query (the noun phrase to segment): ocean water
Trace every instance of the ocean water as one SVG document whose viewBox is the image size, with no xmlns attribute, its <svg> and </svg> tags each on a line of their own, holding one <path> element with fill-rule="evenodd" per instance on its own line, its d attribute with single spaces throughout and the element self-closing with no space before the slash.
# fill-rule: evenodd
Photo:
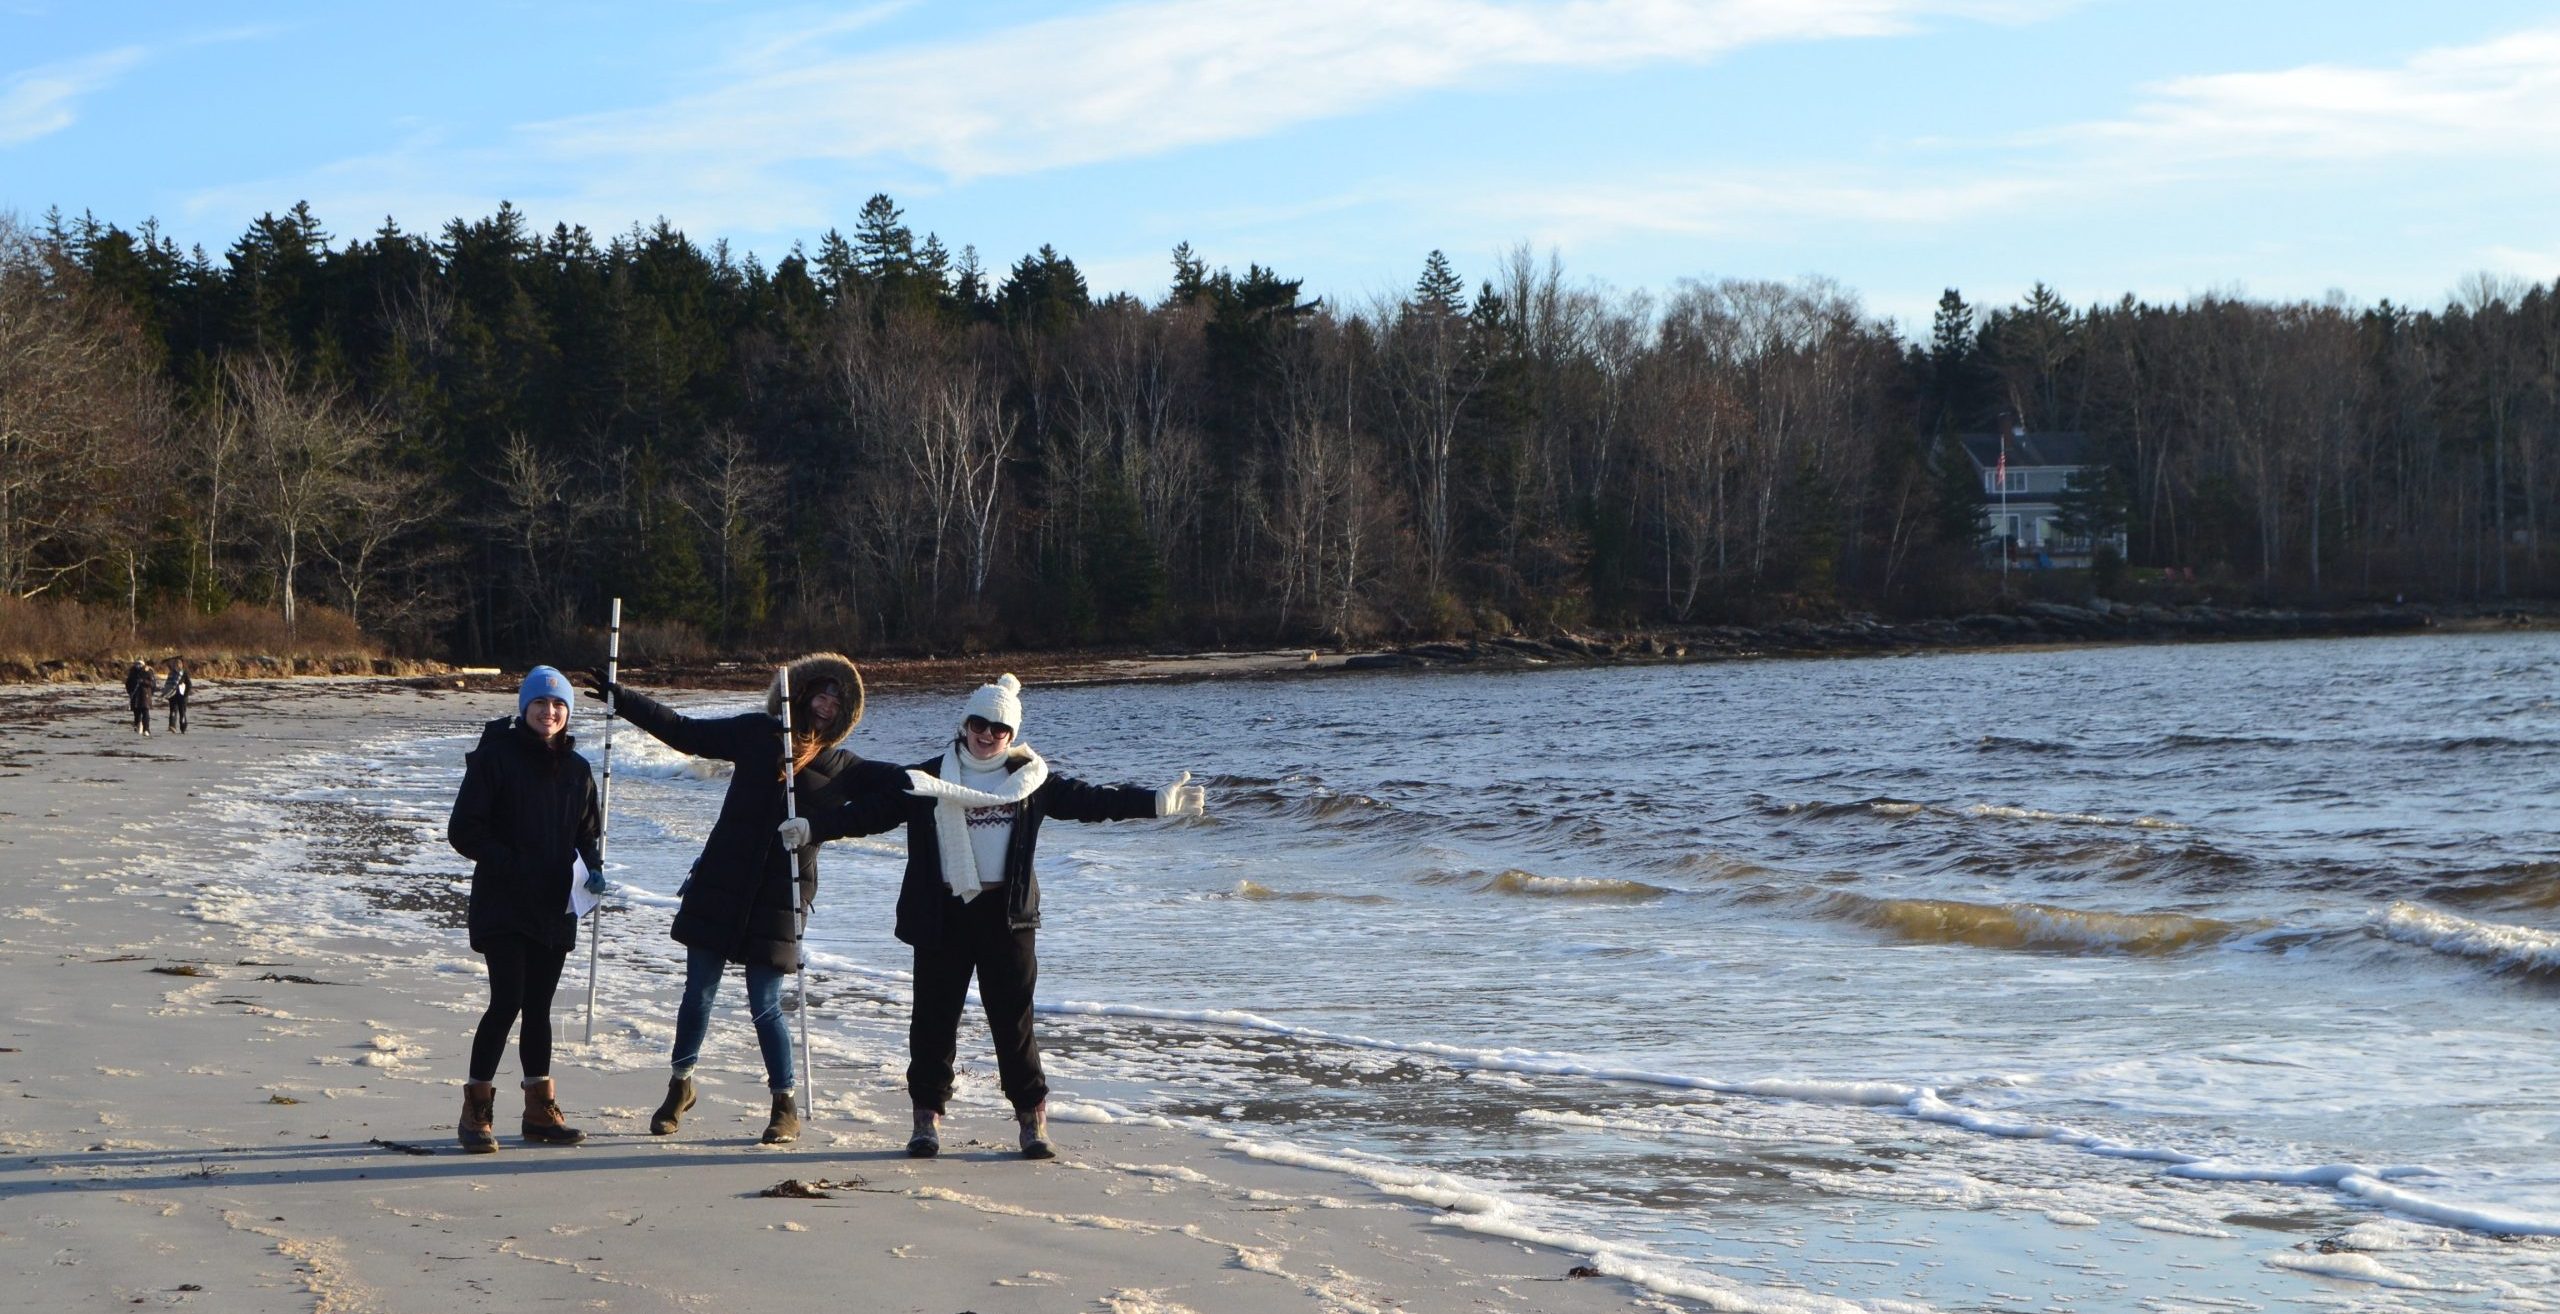
<svg viewBox="0 0 2560 1314">
<path fill-rule="evenodd" d="M 1028 689 L 1025 738 L 1069 776 L 1156 786 L 1186 768 L 1209 790 L 1207 819 L 1044 828 L 1041 1026 L 1065 1116 L 1161 1119 L 1230 1139 L 1245 1152 L 1331 1167 L 1448 1211 L 1451 1223 L 1566 1246 L 1678 1306 L 1726 1309 L 2560 1309 L 2560 636 L 2525 634 Z M 452 897 L 468 871 L 440 835 L 474 723 L 460 716 L 264 768 L 227 803 L 243 823 L 319 845 L 357 818 L 378 830 L 353 862 L 278 861 L 244 897 L 407 920 L 463 957 Z M 616 735 L 611 868 L 629 895 L 606 922 L 603 1042 L 637 1066 L 668 1036 L 671 896 L 713 820 L 726 769 L 683 759 L 624 726 Z M 820 1084 L 871 1086 L 902 1069 L 907 950 L 889 936 L 902 849 L 895 836 L 828 847 L 811 985 Z M 902 762 L 931 754 L 958 715 L 954 694 L 878 694 L 851 745 Z M 963 1110 L 996 1109 L 992 1065 L 975 1014 L 963 1030 Z M 748 1031 L 731 1006 L 713 1030 L 723 1056 L 751 1067 Z M 681 694 L 706 713 L 751 705 L 742 695 Z M 563 988 L 564 1035 L 576 1037 L 582 982 Z M 581 706 L 582 747 L 599 757 L 601 725 Z"/>
</svg>

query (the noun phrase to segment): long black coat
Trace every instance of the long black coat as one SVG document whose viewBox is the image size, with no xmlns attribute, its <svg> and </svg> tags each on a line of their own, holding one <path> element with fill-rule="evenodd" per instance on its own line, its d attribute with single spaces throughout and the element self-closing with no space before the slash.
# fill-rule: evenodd
<svg viewBox="0 0 2560 1314">
<path fill-rule="evenodd" d="M 626 686 L 615 687 L 616 710 L 631 723 L 682 753 L 731 762 L 734 770 L 717 819 L 686 887 L 670 933 L 678 943 L 721 953 L 730 963 L 761 963 L 788 972 L 800 965 L 795 868 L 776 831 L 785 814 L 780 718 L 756 711 L 718 718 L 690 718 Z M 885 764 L 866 763 L 845 750 L 830 748 L 801 773 L 802 802 L 832 803 L 836 793 L 867 770 L 888 770 Z"/>
<path fill-rule="evenodd" d="M 471 947 L 484 953 L 496 939 L 516 934 L 563 953 L 576 945 L 576 920 L 569 911 L 573 855 L 583 858 L 590 870 L 601 870 L 599 797 L 589 764 L 565 739 L 558 751 L 548 747 L 511 716 L 487 723 L 478 746 L 467 755 L 465 774 L 447 830 L 452 848 L 474 861 L 468 918 Z"/>
<path fill-rule="evenodd" d="M 902 768 L 893 780 L 877 774 L 846 790 L 846 802 L 811 815 L 813 838 L 821 840 L 880 833 L 906 825 L 908 854 L 896 915 L 895 937 L 911 945 L 930 945 L 942 936 L 945 911 L 952 897 L 942 869 L 934 799 L 909 795 Z M 1034 862 L 1038 831 L 1045 816 L 1079 823 L 1156 817 L 1158 792 L 1152 788 L 1096 785 L 1053 774 L 1020 805 L 1009 837 L 1004 866 L 1004 888 L 1010 925 L 1015 930 L 1036 929 L 1041 923 L 1041 903 Z M 941 778 L 944 755 L 908 767 Z"/>
</svg>

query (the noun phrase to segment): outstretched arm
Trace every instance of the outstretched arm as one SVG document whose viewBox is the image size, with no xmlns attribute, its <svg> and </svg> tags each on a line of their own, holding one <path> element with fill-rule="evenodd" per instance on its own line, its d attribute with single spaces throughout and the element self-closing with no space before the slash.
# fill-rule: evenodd
<svg viewBox="0 0 2560 1314">
<path fill-rule="evenodd" d="M 598 671 L 590 670 L 584 673 L 589 686 L 601 698 L 610 687 L 617 714 L 672 748 L 689 755 L 738 762 L 755 755 L 758 745 L 770 751 L 763 756 L 779 757 L 778 725 L 765 718 L 766 723 L 775 725 L 773 734 L 754 737 L 741 730 L 738 722 L 751 718 L 731 717 L 709 719 L 688 717 L 624 684 L 608 685 Z"/>
<path fill-rule="evenodd" d="M 1037 795 L 1047 816 L 1067 821 L 1092 822 L 1138 819 L 1159 816 L 1158 790 L 1143 787 L 1093 785 L 1068 777 L 1052 775 L 1041 787 Z"/>
<path fill-rule="evenodd" d="M 813 842 L 849 837 L 879 834 L 896 828 L 907 819 L 910 803 L 906 795 L 907 779 L 905 770 L 887 762 L 863 761 L 836 778 L 843 801 L 813 809 L 807 816 Z"/>
</svg>

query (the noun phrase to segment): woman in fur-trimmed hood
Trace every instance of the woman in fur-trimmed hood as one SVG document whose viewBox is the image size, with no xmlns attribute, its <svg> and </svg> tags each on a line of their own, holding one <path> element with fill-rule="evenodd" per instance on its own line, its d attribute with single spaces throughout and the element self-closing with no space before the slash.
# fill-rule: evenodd
<svg viewBox="0 0 2560 1314">
<path fill-rule="evenodd" d="M 785 814 L 781 679 L 767 693 L 765 710 L 722 717 L 688 717 L 624 685 L 610 686 L 616 711 L 639 728 L 680 752 L 735 764 L 720 814 L 684 887 L 670 934 L 687 949 L 687 982 L 680 1002 L 667 1097 L 650 1123 L 653 1134 L 673 1133 L 695 1098 L 692 1078 L 719 983 L 728 963 L 741 964 L 774 1109 L 763 1140 L 784 1144 L 799 1130 L 791 1032 L 780 1002 L 781 979 L 800 965 L 803 916 L 815 901 L 815 854 L 804 848 L 796 864 L 775 833 Z M 868 764 L 838 745 L 861 719 L 864 707 L 863 681 L 851 660 L 836 653 L 815 653 L 789 663 L 794 760 L 799 810 L 834 804 Z M 599 671 L 587 676 L 600 695 L 609 687 Z"/>
</svg>

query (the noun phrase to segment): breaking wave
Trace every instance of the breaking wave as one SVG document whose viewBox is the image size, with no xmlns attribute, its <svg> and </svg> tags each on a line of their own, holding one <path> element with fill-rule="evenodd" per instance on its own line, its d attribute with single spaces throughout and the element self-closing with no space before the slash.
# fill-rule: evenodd
<svg viewBox="0 0 2560 1314">
<path fill-rule="evenodd" d="M 2037 903 L 1980 904 L 1934 899 L 1888 899 L 1850 893 L 1825 895 L 1817 906 L 1823 915 L 1851 921 L 1915 943 L 1958 944 L 1985 948 L 2165 955 L 2210 945 L 2267 928 L 2175 913 L 2123 913 L 2088 911 Z"/>
<path fill-rule="evenodd" d="M 2369 928 L 2385 938 L 2455 957 L 2480 961 L 2497 969 L 2542 975 L 2560 973 L 2560 933 L 2531 928 L 2475 921 L 2405 902 L 2396 902 L 2372 917 Z"/>
<path fill-rule="evenodd" d="M 1236 888 L 1216 897 L 1258 901 L 1295 902 L 1339 902 L 1368 905 L 1393 902 L 1388 896 L 1380 894 L 1352 894 L 1307 890 L 1275 890 L 1248 879 L 1238 881 Z"/>
<path fill-rule="evenodd" d="M 1630 902 L 1651 900 L 1675 893 L 1669 888 L 1627 878 L 1547 876 L 1515 868 L 1491 873 L 1481 872 L 1443 873 L 1423 877 L 1427 884 L 1462 884 L 1479 893 L 1521 897 Z"/>
</svg>

